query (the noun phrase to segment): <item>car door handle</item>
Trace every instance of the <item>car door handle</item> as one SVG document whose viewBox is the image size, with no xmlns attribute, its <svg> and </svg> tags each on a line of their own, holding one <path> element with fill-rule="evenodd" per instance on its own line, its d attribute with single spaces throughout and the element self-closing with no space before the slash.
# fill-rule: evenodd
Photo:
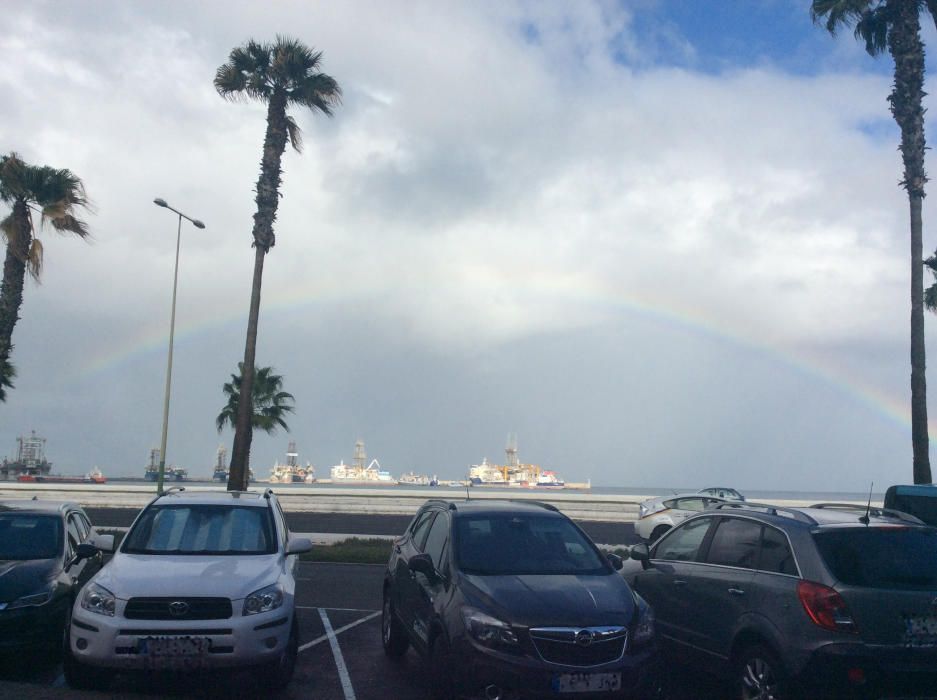
<svg viewBox="0 0 937 700">
<path fill-rule="evenodd" d="M 687 585 L 687 581 L 686 580 L 678 579 L 674 579 L 673 581 L 673 585 L 676 586 L 681 587 Z"/>
<path fill-rule="evenodd" d="M 741 589 L 737 588 L 733 588 L 731 587 L 727 589 L 729 593 L 733 595 L 740 596 L 745 595 L 745 591 Z"/>
</svg>

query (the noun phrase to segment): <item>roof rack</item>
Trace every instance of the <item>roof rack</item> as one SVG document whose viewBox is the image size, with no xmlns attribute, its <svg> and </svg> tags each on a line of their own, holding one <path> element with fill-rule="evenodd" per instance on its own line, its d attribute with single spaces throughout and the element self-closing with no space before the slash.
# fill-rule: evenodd
<svg viewBox="0 0 937 700">
<path fill-rule="evenodd" d="M 273 495 L 273 489 L 269 487 L 263 492 L 263 497 L 269 501 L 271 495 Z"/>
<path fill-rule="evenodd" d="M 926 524 L 914 515 L 897 510 L 859 504 L 837 503 L 819 503 L 811 506 L 809 508 L 821 509 L 840 510 L 865 513 L 867 512 L 874 517 L 888 517 L 901 520 L 915 524 Z"/>
<path fill-rule="evenodd" d="M 165 490 L 162 495 L 168 495 L 174 492 L 181 492 L 185 491 L 185 486 L 172 486 Z"/>
<path fill-rule="evenodd" d="M 551 504 L 544 502 L 535 500 L 519 499 L 509 499 L 510 502 L 515 503 L 520 503 L 533 505 L 538 506 L 551 511 L 555 512 L 559 512 L 558 508 Z"/>
<path fill-rule="evenodd" d="M 818 524 L 816 520 L 806 513 L 799 509 L 754 502 L 740 502 L 728 501 L 710 506 L 709 510 L 736 509 L 745 509 L 754 510 L 776 516 L 785 517 L 789 517 L 802 522 L 813 525 Z"/>
</svg>

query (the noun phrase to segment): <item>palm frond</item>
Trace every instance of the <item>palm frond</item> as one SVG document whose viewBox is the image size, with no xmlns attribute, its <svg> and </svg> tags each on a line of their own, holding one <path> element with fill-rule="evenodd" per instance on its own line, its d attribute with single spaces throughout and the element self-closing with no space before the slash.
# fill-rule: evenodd
<svg viewBox="0 0 937 700">
<path fill-rule="evenodd" d="M 302 142 L 302 132 L 299 126 L 293 117 L 288 115 L 286 119 L 287 131 L 291 146 L 297 152 L 302 152 L 303 143 Z"/>
<path fill-rule="evenodd" d="M 222 97 L 231 101 L 236 101 L 247 97 L 264 101 L 273 93 L 268 75 L 270 66 L 272 47 L 251 40 L 245 46 L 236 48 L 231 51 L 228 62 L 219 67 L 216 72 L 214 83 L 216 90 Z"/>
<path fill-rule="evenodd" d="M 934 283 L 924 291 L 924 302 L 925 306 L 929 311 L 937 313 L 937 283 Z"/>
<path fill-rule="evenodd" d="M 38 238 L 33 238 L 28 252 L 26 261 L 27 269 L 32 278 L 38 283 L 40 280 L 43 263 L 44 249 L 42 242 Z"/>
<path fill-rule="evenodd" d="M 323 73 L 317 73 L 307 76 L 292 89 L 288 95 L 290 102 L 304 106 L 314 111 L 318 110 L 327 116 L 333 116 L 332 108 L 341 103 L 342 90 L 335 79 Z"/>
<path fill-rule="evenodd" d="M 0 223 L 0 233 L 2 233 L 4 239 L 8 244 L 12 244 L 15 239 L 15 225 L 13 213 L 11 211 Z"/>
<path fill-rule="evenodd" d="M 841 26 L 852 27 L 860 20 L 863 13 L 870 9 L 881 0 L 814 0 L 811 4 L 811 18 L 817 24 L 825 17 L 825 28 L 833 35 Z"/>
<path fill-rule="evenodd" d="M 61 233 L 68 232 L 76 234 L 81 238 L 85 238 L 90 235 L 88 228 L 86 223 L 70 214 L 50 219 L 50 222 L 55 230 Z"/>
<path fill-rule="evenodd" d="M 888 47 L 887 42 L 889 28 L 891 24 L 891 19 L 888 5 L 879 5 L 862 13 L 855 26 L 854 34 L 856 38 L 864 41 L 867 53 L 874 57 L 886 51 Z"/>
</svg>

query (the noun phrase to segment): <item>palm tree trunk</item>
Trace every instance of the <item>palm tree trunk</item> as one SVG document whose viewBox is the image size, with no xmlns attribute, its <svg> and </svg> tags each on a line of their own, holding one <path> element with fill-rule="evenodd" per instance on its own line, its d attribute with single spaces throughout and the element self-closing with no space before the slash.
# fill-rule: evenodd
<svg viewBox="0 0 937 700">
<path fill-rule="evenodd" d="M 252 400 L 255 355 L 265 251 L 262 247 L 256 245 L 252 288 L 241 383 L 238 404 L 237 420 L 227 490 L 246 490 L 249 482 L 249 460 L 252 437 L 253 404 Z M 245 420 L 246 413 L 246 426 L 241 422 Z M 246 371 L 250 366 L 251 372 Z"/>
<path fill-rule="evenodd" d="M 893 89 L 889 98 L 892 113 L 901 131 L 901 151 L 904 167 L 904 179 L 902 184 L 908 192 L 910 209 L 911 254 L 911 390 L 913 473 L 914 483 L 931 483 L 926 393 L 923 286 L 922 225 L 921 211 L 927 178 L 924 168 L 925 143 L 923 97 L 924 65 L 924 49 L 920 38 L 919 3 L 905 0 L 888 0 L 888 10 L 894 21 L 888 35 L 888 47 L 895 63 L 895 77 Z"/>
<path fill-rule="evenodd" d="M 286 93 L 279 89 L 271 96 L 268 108 L 267 125 L 260 174 L 256 188 L 257 211 L 254 216 L 253 236 L 255 251 L 255 262 L 238 412 L 228 483 L 228 490 L 243 490 L 247 488 L 249 476 L 249 458 L 252 436 L 254 365 L 264 256 L 275 243 L 273 224 L 276 218 L 281 180 L 280 162 L 287 140 Z"/>
<path fill-rule="evenodd" d="M 29 213 L 26 202 L 19 200 L 14 203 L 13 212 L 15 233 L 7 243 L 2 282 L 0 286 L 0 372 L 7 372 L 10 366 L 9 361 L 12 350 L 12 335 L 15 325 L 19 319 L 18 313 L 22 303 L 27 259 L 32 237 Z M 1 383 L 0 393 L 4 392 Z M 13 378 L 5 377 L 8 381 Z"/>
</svg>

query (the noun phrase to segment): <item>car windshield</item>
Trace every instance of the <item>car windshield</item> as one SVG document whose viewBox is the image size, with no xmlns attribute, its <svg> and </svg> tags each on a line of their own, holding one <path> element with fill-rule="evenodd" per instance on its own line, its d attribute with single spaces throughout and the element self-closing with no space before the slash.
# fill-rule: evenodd
<svg viewBox="0 0 937 700">
<path fill-rule="evenodd" d="M 58 556 L 62 550 L 62 521 L 58 516 L 27 514 L 6 513 L 0 515 L 0 560 L 18 560 L 49 559 Z"/>
<path fill-rule="evenodd" d="M 611 570 L 598 554 L 592 545 L 572 523 L 561 517 L 537 516 L 510 514 L 459 516 L 455 522 L 455 545 L 454 552 L 457 566 L 465 573 L 480 575 L 570 574 L 589 575 L 608 574 Z"/>
<path fill-rule="evenodd" d="M 126 539 L 122 551 L 126 553 L 141 554 L 226 555 L 271 554 L 277 550 L 269 508 L 213 505 L 159 505 L 148 508 L 134 525 Z"/>
<path fill-rule="evenodd" d="M 825 561 L 835 577 L 845 584 L 875 588 L 917 590 L 931 590 L 937 587 L 937 530 L 920 528 L 890 527 L 886 528 L 856 528 L 814 533 L 814 538 Z"/>
</svg>

